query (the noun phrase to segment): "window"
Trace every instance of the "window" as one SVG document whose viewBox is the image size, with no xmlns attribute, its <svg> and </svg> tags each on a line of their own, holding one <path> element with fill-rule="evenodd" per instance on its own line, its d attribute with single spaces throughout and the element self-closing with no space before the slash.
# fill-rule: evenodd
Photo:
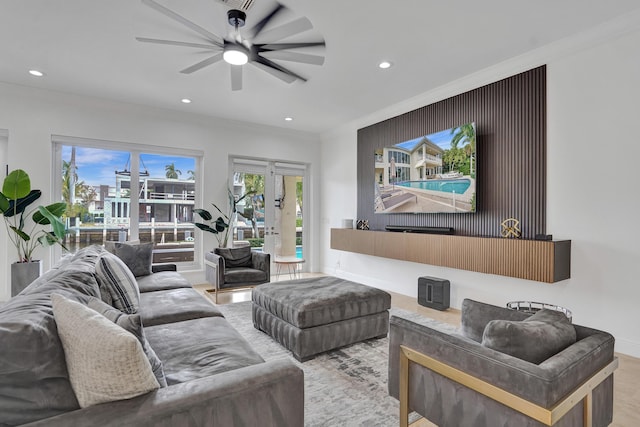
<svg viewBox="0 0 640 427">
<path fill-rule="evenodd" d="M 193 213 L 196 203 L 200 204 L 197 189 L 197 170 L 203 156 L 199 153 L 167 153 L 167 149 L 144 146 L 135 146 L 139 150 L 133 150 L 131 145 L 116 143 L 54 136 L 54 150 L 56 154 L 56 192 L 68 205 L 64 216 L 69 232 L 65 244 L 71 253 L 91 244 L 102 244 L 106 241 L 126 241 L 154 242 L 154 263 L 170 262 L 179 264 L 183 268 L 197 264 L 199 250 L 194 232 Z"/>
<path fill-rule="evenodd" d="M 392 150 L 388 151 L 389 156 L 389 160 L 390 162 L 393 158 L 395 162 L 397 164 L 410 164 L 410 155 L 406 153 L 398 151 Z"/>
</svg>

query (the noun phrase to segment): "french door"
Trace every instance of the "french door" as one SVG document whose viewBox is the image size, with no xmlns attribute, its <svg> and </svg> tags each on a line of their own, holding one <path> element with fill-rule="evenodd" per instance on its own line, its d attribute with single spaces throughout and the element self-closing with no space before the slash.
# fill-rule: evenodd
<svg viewBox="0 0 640 427">
<path fill-rule="evenodd" d="M 230 159 L 230 186 L 237 200 L 241 199 L 238 204 L 238 213 L 232 218 L 234 239 L 248 241 L 254 249 L 271 254 L 272 262 L 279 258 L 296 258 L 302 262 L 307 254 L 307 237 L 304 218 L 309 216 L 305 214 L 308 208 L 306 186 L 307 180 L 307 168 L 305 164 L 246 158 L 234 157 Z"/>
</svg>

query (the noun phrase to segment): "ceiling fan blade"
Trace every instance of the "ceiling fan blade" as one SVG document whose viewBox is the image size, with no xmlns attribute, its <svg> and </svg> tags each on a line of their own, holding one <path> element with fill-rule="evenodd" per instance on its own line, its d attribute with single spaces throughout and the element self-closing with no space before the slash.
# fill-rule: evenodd
<svg viewBox="0 0 640 427">
<path fill-rule="evenodd" d="M 325 57 L 320 56 L 282 50 L 280 51 L 265 51 L 262 56 L 271 59 L 275 59 L 279 60 L 296 62 L 317 65 L 323 65 Z"/>
<path fill-rule="evenodd" d="M 237 91 L 242 89 L 242 66 L 240 65 L 230 65 L 231 75 L 231 85 L 232 91 Z"/>
<path fill-rule="evenodd" d="M 308 80 L 303 77 L 286 68 L 283 67 L 273 62 L 266 58 L 258 56 L 255 60 L 249 63 L 257 66 L 262 69 L 288 83 L 291 83 L 297 79 L 301 80 L 306 82 Z"/>
<path fill-rule="evenodd" d="M 312 23 L 305 17 L 301 17 L 288 23 L 266 31 L 261 34 L 264 40 L 268 40 L 277 41 L 303 32 L 309 30 L 313 28 Z M 254 39 L 258 37 L 255 35 Z"/>
<path fill-rule="evenodd" d="M 210 65 L 222 60 L 223 56 L 222 51 L 213 56 L 206 59 L 187 68 L 180 71 L 181 73 L 186 74 L 190 74 L 203 68 Z"/>
<path fill-rule="evenodd" d="M 220 47 L 216 45 L 210 45 L 198 43 L 185 42 L 168 40 L 157 39 L 140 37 L 136 37 L 136 40 L 140 42 L 166 45 L 179 46 L 199 48 L 203 49 L 212 50 L 220 50 Z"/>
<path fill-rule="evenodd" d="M 169 9 L 152 0 L 142 0 L 142 3 L 152 8 L 170 18 L 184 25 L 207 38 L 212 43 L 220 47 L 224 47 L 224 41 L 221 37 L 214 34 Z"/>
<path fill-rule="evenodd" d="M 325 41 L 317 42 L 293 43 L 278 43 L 258 44 L 254 44 L 254 46 L 261 50 L 266 51 L 272 51 L 290 49 L 319 46 L 325 46 Z"/>
<path fill-rule="evenodd" d="M 296 79 L 295 77 L 291 76 L 269 66 L 267 66 L 256 61 L 254 61 L 249 63 L 264 71 L 282 80 L 287 83 L 293 83 Z"/>
<path fill-rule="evenodd" d="M 258 36 L 263 29 L 270 21 L 275 16 L 284 9 L 284 6 L 278 3 L 275 8 L 253 27 L 250 31 L 250 38 L 252 39 Z"/>
</svg>

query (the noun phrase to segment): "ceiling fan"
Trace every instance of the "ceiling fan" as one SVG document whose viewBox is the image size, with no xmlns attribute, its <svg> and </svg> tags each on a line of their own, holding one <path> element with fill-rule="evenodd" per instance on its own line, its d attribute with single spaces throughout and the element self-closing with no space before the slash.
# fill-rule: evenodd
<svg viewBox="0 0 640 427">
<path fill-rule="evenodd" d="M 199 43 L 136 37 L 139 42 L 204 49 L 215 53 L 207 58 L 180 71 L 187 75 L 223 60 L 231 65 L 231 87 L 233 91 L 242 90 L 242 65 L 248 63 L 274 76 L 287 83 L 291 83 L 297 80 L 306 81 L 304 77 L 272 60 L 288 61 L 322 66 L 325 60 L 323 56 L 291 51 L 296 49 L 319 46 L 325 46 L 324 40 L 314 42 L 290 43 L 274 43 L 314 28 L 308 18 L 302 17 L 276 27 L 265 29 L 272 20 L 287 8 L 278 3 L 268 14 L 242 35 L 240 29 L 246 24 L 246 14 L 242 10 L 230 9 L 227 13 L 227 21 L 233 28 L 233 32 L 227 37 L 218 36 L 153 0 L 142 0 L 142 3 L 185 26 L 204 37 L 204 43 Z M 252 43 L 259 38 L 271 41 L 268 43 Z"/>
</svg>

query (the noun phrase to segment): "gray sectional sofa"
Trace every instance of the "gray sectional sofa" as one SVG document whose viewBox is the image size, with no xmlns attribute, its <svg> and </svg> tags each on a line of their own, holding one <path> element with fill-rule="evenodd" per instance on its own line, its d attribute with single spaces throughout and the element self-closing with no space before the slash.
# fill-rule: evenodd
<svg viewBox="0 0 640 427">
<path fill-rule="evenodd" d="M 69 426 L 302 426 L 304 422 L 304 388 L 302 371 L 291 362 L 284 360 L 265 362 L 224 318 L 218 309 L 192 288 L 188 281 L 175 271 L 159 271 L 136 279 L 140 294 L 138 310 L 148 342 L 162 362 L 167 386 L 133 398 L 80 408 L 69 381 L 64 350 L 57 332 L 50 295 L 56 293 L 85 304 L 92 298 L 99 298 L 106 292 L 95 273 L 96 262 L 105 250 L 97 245 L 81 250 L 39 278 L 0 309 L 0 425 Z"/>
</svg>

